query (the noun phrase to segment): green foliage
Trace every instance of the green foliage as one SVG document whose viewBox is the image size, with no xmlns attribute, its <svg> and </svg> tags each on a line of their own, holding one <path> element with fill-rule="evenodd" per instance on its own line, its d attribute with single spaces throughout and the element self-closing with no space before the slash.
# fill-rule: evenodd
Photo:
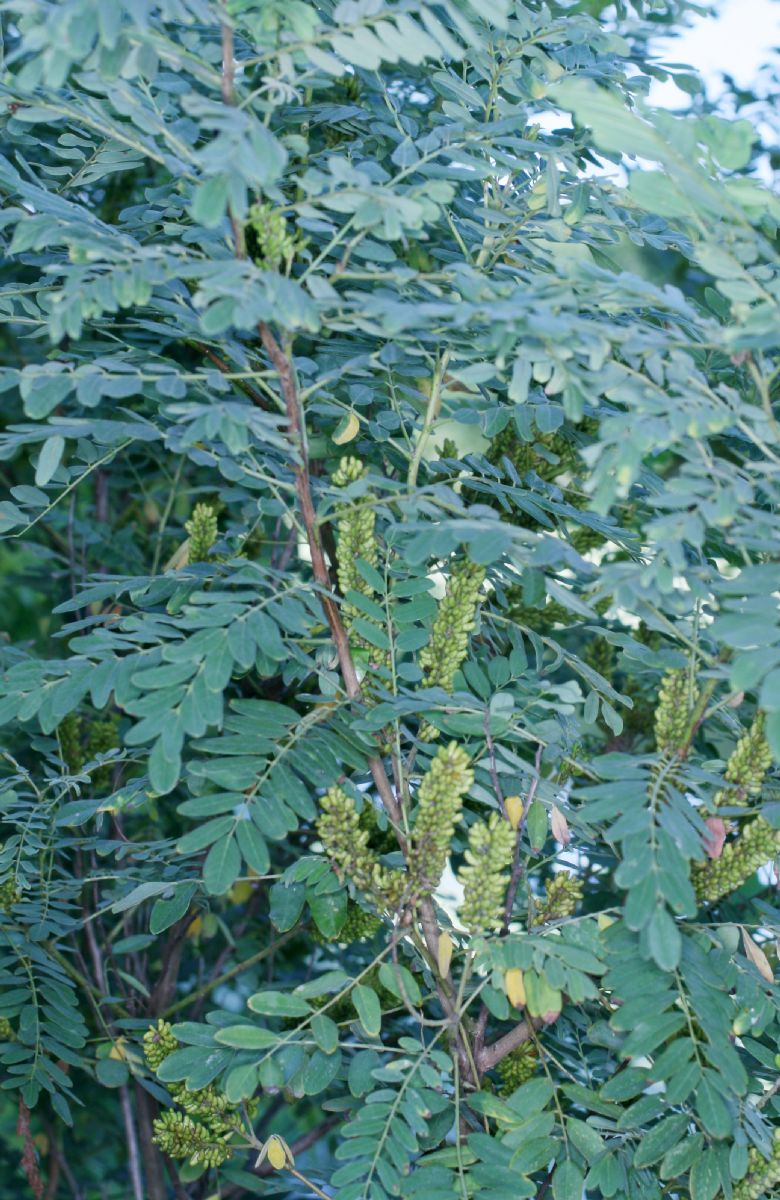
<svg viewBox="0 0 780 1200">
<path fill-rule="evenodd" d="M 320 1194 L 343 1200 L 657 1199 L 755 1200 L 776 1190 L 780 1024 L 773 861 L 779 852 L 780 612 L 778 608 L 780 204 L 755 171 L 770 106 L 726 120 L 686 69 L 659 67 L 652 37 L 677 29 L 689 4 L 442 0 L 159 0 L 155 4 L 5 0 L 2 6 L 0 441 L 3 635 L 0 644 L 0 1146 L 4 1197 L 81 1195 L 84 1200 L 202 1200 L 205 1196 Z M 673 115 L 645 103 L 652 78 L 674 75 L 692 105 Z"/>
</svg>

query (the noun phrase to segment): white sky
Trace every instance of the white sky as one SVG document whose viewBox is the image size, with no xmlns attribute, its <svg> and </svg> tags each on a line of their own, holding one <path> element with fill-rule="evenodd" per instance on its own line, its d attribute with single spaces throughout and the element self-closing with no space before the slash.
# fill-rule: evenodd
<svg viewBox="0 0 780 1200">
<path fill-rule="evenodd" d="M 724 70 L 734 77 L 738 85 L 745 86 L 755 82 L 760 70 L 773 56 L 777 59 L 777 49 L 780 45 L 780 0 L 718 0 L 716 16 L 694 18 L 689 29 L 673 39 L 658 43 L 659 53 L 664 55 L 665 61 L 690 65 L 705 79 L 709 96 L 716 97 L 722 89 L 720 75 Z M 685 99 L 673 83 L 654 85 L 649 96 L 652 104 L 671 108 L 679 107 Z"/>
</svg>

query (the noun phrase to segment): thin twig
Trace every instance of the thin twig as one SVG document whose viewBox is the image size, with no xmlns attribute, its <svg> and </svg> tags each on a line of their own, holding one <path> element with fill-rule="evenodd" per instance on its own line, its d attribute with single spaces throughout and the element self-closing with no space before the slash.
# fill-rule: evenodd
<svg viewBox="0 0 780 1200">
<path fill-rule="evenodd" d="M 439 416 L 441 408 L 442 390 L 445 375 L 451 352 L 445 349 L 435 369 L 431 384 L 430 394 L 422 428 L 415 447 L 410 465 L 408 476 L 408 485 L 411 490 L 416 486 L 419 469 L 430 434 L 435 423 Z"/>
<path fill-rule="evenodd" d="M 119 1090 L 120 1094 L 120 1102 L 128 1151 L 129 1168 L 134 1200 L 144 1200 L 144 1189 L 142 1176 L 140 1155 L 129 1090 L 127 1085 L 123 1085 Z"/>
<path fill-rule="evenodd" d="M 233 106 L 235 102 L 234 92 L 235 72 L 233 28 L 228 24 L 223 22 L 221 31 L 222 47 L 222 74 L 221 78 L 223 103 L 228 106 Z M 245 241 L 243 227 L 231 210 L 230 219 L 237 257 L 241 258 L 245 257 Z"/>
<path fill-rule="evenodd" d="M 537 748 L 535 759 L 535 775 L 530 785 L 526 802 L 524 806 L 522 815 L 517 827 L 512 869 L 506 895 L 502 932 L 507 933 L 510 923 L 515 900 L 523 870 L 523 864 L 521 858 L 521 844 L 525 823 L 529 809 L 534 800 L 539 782 L 543 747 L 541 743 Z"/>
</svg>

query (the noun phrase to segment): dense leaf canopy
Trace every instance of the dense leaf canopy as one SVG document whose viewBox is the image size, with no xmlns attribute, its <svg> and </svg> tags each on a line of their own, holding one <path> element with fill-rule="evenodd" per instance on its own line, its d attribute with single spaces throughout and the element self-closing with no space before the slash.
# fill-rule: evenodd
<svg viewBox="0 0 780 1200">
<path fill-rule="evenodd" d="M 780 645 L 779 202 L 756 168 L 767 161 L 753 122 L 712 108 L 689 70 L 655 61 L 652 38 L 679 29 L 689 3 L 506 0 L 2 0 L 0 375 L 0 596 L 8 635 L 0 638 L 0 1140 L 4 1197 L 158 1200 L 276 1194 L 341 1200 L 712 1199 L 757 1200 L 780 1183 L 778 924 L 773 861 L 780 847 Z M 675 76 L 687 105 L 675 114 L 648 106 L 651 81 Z"/>
</svg>

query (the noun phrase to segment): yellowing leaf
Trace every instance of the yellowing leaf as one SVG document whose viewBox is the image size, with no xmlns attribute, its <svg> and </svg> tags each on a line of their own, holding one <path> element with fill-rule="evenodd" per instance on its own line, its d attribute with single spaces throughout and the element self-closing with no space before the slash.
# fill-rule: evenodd
<svg viewBox="0 0 780 1200">
<path fill-rule="evenodd" d="M 504 980 L 506 993 L 509 1000 L 516 1007 L 523 1007 L 526 1003 L 526 993 L 522 969 L 513 968 L 506 971 Z"/>
<path fill-rule="evenodd" d="M 454 944 L 451 938 L 447 932 L 443 930 L 438 937 L 437 963 L 440 976 L 444 978 L 448 975 L 453 952 Z"/>
<path fill-rule="evenodd" d="M 571 840 L 571 835 L 567 821 L 561 810 L 553 803 L 551 811 L 551 827 L 553 838 L 564 846 L 567 846 Z"/>
<path fill-rule="evenodd" d="M 507 815 L 510 823 L 513 829 L 517 830 L 523 815 L 524 809 L 524 802 L 520 796 L 514 795 L 506 798 L 505 803 Z"/>
<path fill-rule="evenodd" d="M 288 1164 L 288 1153 L 286 1145 L 282 1139 L 276 1135 L 272 1135 L 268 1140 L 266 1144 L 266 1153 L 268 1161 L 275 1170 L 283 1170 Z"/>
<path fill-rule="evenodd" d="M 247 881 L 240 881 L 233 885 L 233 887 L 228 891 L 227 896 L 229 903 L 234 904 L 240 904 L 244 903 L 250 898 L 253 893 L 253 887 L 251 883 Z"/>
<path fill-rule="evenodd" d="M 122 1038 L 118 1038 L 113 1044 L 110 1052 L 109 1057 L 113 1059 L 121 1060 L 125 1059 L 124 1045 L 126 1039 Z"/>
<path fill-rule="evenodd" d="M 766 955 L 762 949 L 757 945 L 744 927 L 742 929 L 742 938 L 743 946 L 746 956 L 754 965 L 765 980 L 769 983 L 774 983 L 774 977 L 772 968 Z"/>
<path fill-rule="evenodd" d="M 332 441 L 337 445 L 343 445 L 351 441 L 357 436 L 360 426 L 359 420 L 357 416 L 354 412 L 350 412 L 343 418 L 332 437 Z"/>
<path fill-rule="evenodd" d="M 599 930 L 604 931 L 610 927 L 611 925 L 615 923 L 615 918 L 603 913 L 598 914 L 597 922 Z"/>
</svg>

